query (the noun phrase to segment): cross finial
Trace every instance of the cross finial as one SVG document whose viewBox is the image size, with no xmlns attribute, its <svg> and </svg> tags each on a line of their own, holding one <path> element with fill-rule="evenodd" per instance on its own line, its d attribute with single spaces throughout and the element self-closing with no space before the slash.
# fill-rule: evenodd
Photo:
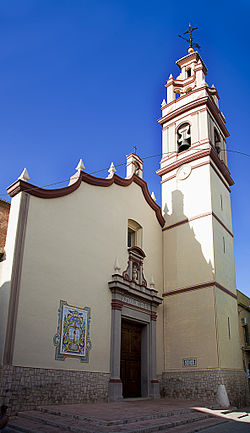
<svg viewBox="0 0 250 433">
<path fill-rule="evenodd" d="M 135 146 L 137 145 L 133 146 L 134 150 L 134 153 L 137 154 L 137 146 Z"/>
<path fill-rule="evenodd" d="M 197 29 L 199 28 L 197 27 L 192 28 L 191 24 L 189 22 L 189 26 L 187 31 L 183 33 L 183 35 L 188 34 L 189 36 L 189 38 L 188 39 L 180 35 L 177 35 L 181 38 L 185 40 L 189 43 L 189 47 L 188 52 L 190 53 L 194 52 L 194 50 L 193 46 L 198 49 L 200 49 L 200 46 L 196 43 L 193 42 L 192 32 Z"/>
</svg>

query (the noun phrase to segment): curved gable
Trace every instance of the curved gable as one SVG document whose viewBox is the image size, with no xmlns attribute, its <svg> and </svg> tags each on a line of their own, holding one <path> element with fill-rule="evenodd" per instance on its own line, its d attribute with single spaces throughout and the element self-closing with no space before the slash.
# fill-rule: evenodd
<svg viewBox="0 0 250 433">
<path fill-rule="evenodd" d="M 115 174 L 112 178 L 106 179 L 96 177 L 91 175 L 84 172 L 80 172 L 78 176 L 74 182 L 67 186 L 63 188 L 55 189 L 47 189 L 41 188 L 26 182 L 22 180 L 18 180 L 7 189 L 8 194 L 12 197 L 16 195 L 20 192 L 25 192 L 31 195 L 41 198 L 46 199 L 57 198 L 65 196 L 72 193 L 80 187 L 82 181 L 95 186 L 106 187 L 113 185 L 111 184 L 116 184 L 123 187 L 126 187 L 132 184 L 132 181 L 141 187 L 145 199 L 150 206 L 155 212 L 157 218 L 161 226 L 164 227 L 165 221 L 162 215 L 160 207 L 155 203 L 150 194 L 146 182 L 136 175 L 134 174 L 131 178 L 127 179 L 122 178 Z"/>
</svg>

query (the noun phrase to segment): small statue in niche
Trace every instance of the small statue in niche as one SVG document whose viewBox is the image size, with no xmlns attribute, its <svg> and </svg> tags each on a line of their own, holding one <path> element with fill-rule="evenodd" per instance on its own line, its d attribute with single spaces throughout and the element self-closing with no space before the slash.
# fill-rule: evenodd
<svg viewBox="0 0 250 433">
<path fill-rule="evenodd" d="M 136 283 L 140 282 L 138 280 L 138 268 L 135 262 L 133 263 L 132 272 L 132 280 L 136 282 Z"/>
</svg>

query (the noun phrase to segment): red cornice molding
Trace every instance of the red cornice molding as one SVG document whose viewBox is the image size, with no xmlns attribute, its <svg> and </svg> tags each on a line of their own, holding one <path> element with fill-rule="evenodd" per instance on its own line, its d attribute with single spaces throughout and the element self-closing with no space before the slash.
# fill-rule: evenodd
<svg viewBox="0 0 250 433">
<path fill-rule="evenodd" d="M 229 230 L 219 217 L 212 211 L 211 211 L 200 214 L 199 214 L 189 218 L 186 218 L 180 221 L 170 225 L 163 228 L 162 231 L 166 231 L 181 225 L 185 224 L 194 220 L 202 218 L 207 216 L 211 216 L 212 215 L 223 228 L 227 231 L 229 235 L 233 237 L 233 233 Z"/>
<path fill-rule="evenodd" d="M 210 151 L 209 147 L 208 149 L 202 150 L 198 152 L 194 153 L 191 154 L 183 158 L 183 157 L 178 160 L 178 161 L 171 163 L 171 165 L 159 169 L 156 173 L 161 177 L 166 174 L 176 169 L 185 163 L 188 163 L 204 157 L 209 156 L 210 152 Z M 180 153 L 182 154 L 176 154 L 179 159 L 179 155 L 183 156 L 184 152 Z M 192 147 L 185 152 L 189 153 L 191 149 L 192 151 Z"/>
<path fill-rule="evenodd" d="M 177 108 L 157 121 L 162 125 L 167 122 L 176 117 L 193 109 L 205 104 L 215 118 L 225 136 L 225 137 L 229 137 L 229 133 L 225 125 L 225 121 L 222 116 L 220 111 L 209 92 L 209 88 L 205 87 L 196 88 L 189 93 L 178 98 L 177 102 L 182 98 L 188 97 L 192 93 L 194 93 L 205 89 L 208 96 L 204 96 L 196 100 L 190 102 L 186 104 L 181 107 Z M 175 99 L 161 109 L 164 109 L 177 101 L 176 100 Z"/>
<path fill-rule="evenodd" d="M 193 286 L 187 287 L 180 289 L 174 290 L 167 292 L 163 293 L 162 296 L 165 297 L 173 295 L 175 295 L 190 291 L 201 289 L 214 286 L 219 289 L 223 291 L 225 293 L 231 296 L 236 299 L 237 299 L 237 295 L 236 295 L 229 290 L 225 288 L 225 287 L 214 281 L 212 281 L 210 282 L 204 283 Z"/>
<path fill-rule="evenodd" d="M 171 83 L 170 81 L 169 83 L 170 79 L 165 86 L 167 88 L 174 83 L 174 86 L 175 84 L 176 88 L 181 87 L 185 87 L 191 84 L 196 80 L 196 76 L 194 75 L 193 77 L 189 77 L 183 80 L 177 79 L 171 79 Z"/>
<path fill-rule="evenodd" d="M 211 146 L 211 147 L 189 155 L 184 158 L 181 158 L 177 161 L 166 167 L 164 167 L 160 169 L 156 172 L 161 177 L 166 174 L 176 169 L 185 163 L 189 163 L 198 159 L 203 158 L 209 156 L 211 159 L 215 164 L 230 186 L 234 185 L 234 181 L 231 177 L 230 172 L 227 167 L 223 161 L 219 159 L 218 155 L 215 149 Z M 185 152 L 189 153 L 191 149 L 192 151 L 192 147 Z M 182 156 L 183 152 L 180 154 L 176 154 Z"/>
<path fill-rule="evenodd" d="M 46 189 L 38 187 L 22 180 L 18 180 L 7 189 L 8 194 L 12 197 L 16 195 L 21 192 L 25 192 L 31 195 L 41 198 L 46 199 L 57 198 L 65 196 L 73 192 L 81 186 L 81 182 L 85 182 L 92 185 L 97 186 L 104 187 L 108 187 L 114 184 L 121 186 L 126 187 L 132 184 L 133 182 L 140 186 L 142 190 L 145 199 L 152 209 L 155 211 L 157 219 L 162 227 L 164 226 L 165 222 L 161 212 L 161 208 L 155 203 L 150 194 L 146 182 L 135 174 L 128 179 L 121 178 L 115 174 L 112 178 L 106 179 L 95 177 L 91 175 L 84 172 L 80 172 L 77 176 L 75 182 L 70 185 L 63 188 L 57 189 Z"/>
<path fill-rule="evenodd" d="M 185 98 L 191 94 L 201 91 L 206 89 L 206 86 L 201 86 L 203 87 L 195 88 L 187 94 L 181 95 L 179 98 L 172 101 L 160 108 L 162 112 L 166 107 L 168 107 L 172 105 L 176 102 L 181 100 Z M 165 116 L 158 120 L 159 123 L 162 123 L 160 122 L 163 118 L 164 120 L 166 116 Z M 165 119 L 164 122 L 166 121 Z"/>
<path fill-rule="evenodd" d="M 229 230 L 219 217 L 213 212 L 212 213 L 213 217 L 217 220 L 218 223 L 222 225 L 222 226 L 228 233 L 231 237 L 233 237 L 233 233 Z"/>
</svg>

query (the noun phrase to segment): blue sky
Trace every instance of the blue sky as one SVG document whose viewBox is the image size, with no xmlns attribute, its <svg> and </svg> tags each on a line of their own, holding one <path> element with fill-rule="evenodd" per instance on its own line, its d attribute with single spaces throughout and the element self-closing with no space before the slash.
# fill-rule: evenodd
<svg viewBox="0 0 250 433">
<path fill-rule="evenodd" d="M 171 72 L 175 77 L 179 71 L 174 61 L 186 54 L 186 44 L 177 35 L 185 31 L 189 22 L 200 28 L 194 34 L 202 48 L 200 53 L 208 69 L 207 82 L 217 87 L 220 97 L 220 107 L 227 119 L 227 127 L 231 135 L 228 140 L 228 149 L 250 154 L 249 137 L 249 104 L 250 96 L 249 73 L 250 64 L 249 53 L 250 42 L 249 25 L 250 6 L 248 1 L 211 1 L 207 3 L 199 1 L 185 2 L 148 1 L 52 0 L 0 0 L 0 60 L 1 64 L 0 83 L 0 132 L 1 154 L 0 187 L 1 198 L 9 200 L 5 190 L 20 174 L 25 166 L 28 170 L 32 183 L 42 186 L 68 179 L 72 175 L 80 157 L 84 160 L 86 171 L 90 173 L 109 167 L 111 160 L 116 166 L 125 162 L 125 155 L 131 152 L 135 144 L 141 157 L 159 155 L 161 151 L 161 127 L 156 123 L 160 115 L 160 104 L 165 95 L 164 83 Z M 233 152 L 228 152 L 229 167 L 236 184 L 232 188 L 232 204 L 237 284 L 238 288 L 250 295 L 249 272 L 250 255 L 249 248 L 249 186 L 250 158 Z M 160 178 L 154 173 L 159 167 L 160 156 L 144 159 L 144 177 L 160 204 Z M 125 164 L 116 172 L 125 177 Z M 108 174 L 104 171 L 97 174 L 104 177 Z M 65 186 L 66 182 L 57 186 Z"/>
</svg>

